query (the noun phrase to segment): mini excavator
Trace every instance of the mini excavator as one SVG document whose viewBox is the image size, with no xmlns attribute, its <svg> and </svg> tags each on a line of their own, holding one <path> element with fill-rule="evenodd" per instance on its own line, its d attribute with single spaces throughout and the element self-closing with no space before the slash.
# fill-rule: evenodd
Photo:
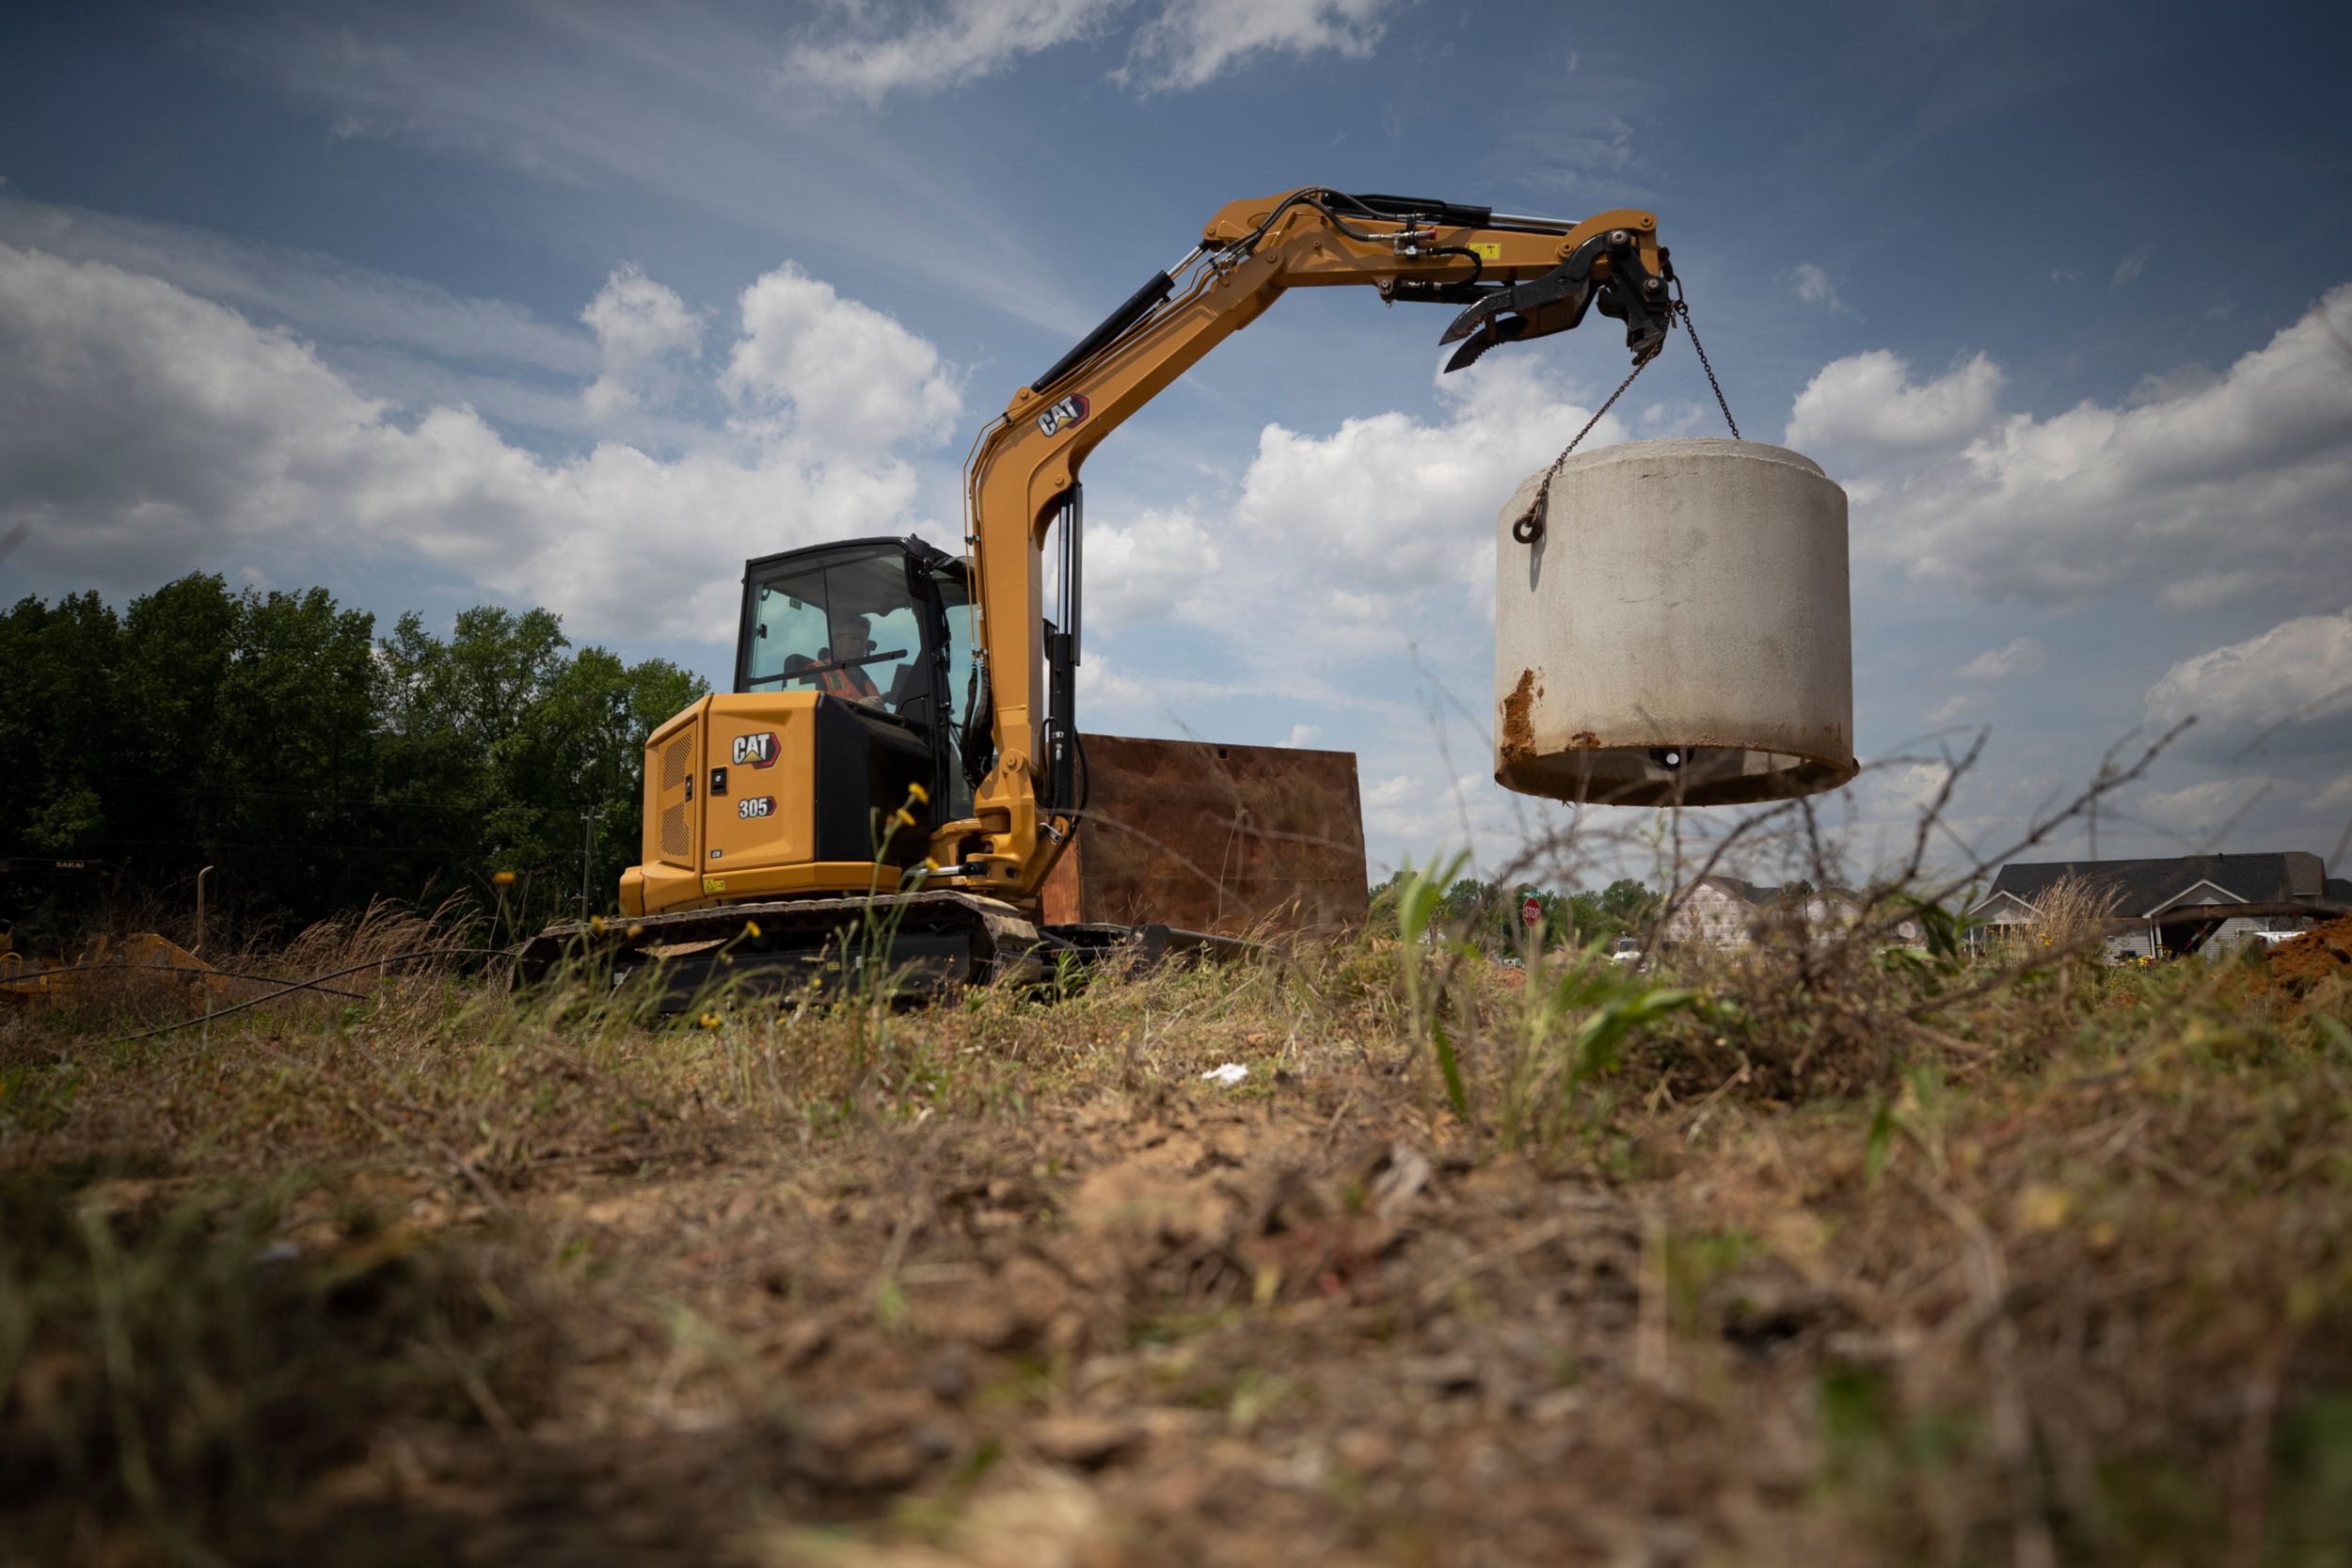
<svg viewBox="0 0 2352 1568">
<path fill-rule="evenodd" d="M 840 974 L 879 957 L 850 932 L 888 929 L 887 963 L 925 985 L 1004 977 L 1050 954 L 1185 944 L 1184 932 L 1039 924 L 1040 887 L 1085 817 L 1088 776 L 1073 707 L 1081 649 L 1082 465 L 1097 443 L 1291 288 L 1367 285 L 1387 301 L 1458 307 L 1440 342 L 1460 344 L 1445 369 L 1460 370 L 1495 346 L 1573 329 L 1592 309 L 1621 322 L 1637 369 L 1660 352 L 1674 321 L 1673 271 L 1651 213 L 1617 209 L 1575 222 L 1500 214 L 1486 207 L 1309 187 L 1226 205 L 1179 263 L 1156 275 L 1013 399 L 977 436 L 964 469 L 967 553 L 959 559 L 918 538 L 863 537 L 747 562 L 732 691 L 707 696 L 654 730 L 645 746 L 642 862 L 622 876 L 619 917 L 550 927 L 525 948 L 526 974 L 583 944 L 610 951 L 618 972 L 662 959 L 675 994 L 714 963 Z M 1057 551 L 1054 614 L 1044 618 L 1048 543 Z"/>
</svg>

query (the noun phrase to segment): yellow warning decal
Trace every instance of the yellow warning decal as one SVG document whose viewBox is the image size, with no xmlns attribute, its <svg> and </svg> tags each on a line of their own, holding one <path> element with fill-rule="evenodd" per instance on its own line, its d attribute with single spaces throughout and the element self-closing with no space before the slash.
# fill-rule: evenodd
<svg viewBox="0 0 2352 1568">
<path fill-rule="evenodd" d="M 1500 261 L 1502 249 L 1500 243 L 1475 243 L 1469 247 L 1484 261 Z"/>
<path fill-rule="evenodd" d="M 726 880 L 722 878 L 705 877 L 702 883 L 705 894 L 713 894 L 723 893 L 726 889 Z"/>
</svg>

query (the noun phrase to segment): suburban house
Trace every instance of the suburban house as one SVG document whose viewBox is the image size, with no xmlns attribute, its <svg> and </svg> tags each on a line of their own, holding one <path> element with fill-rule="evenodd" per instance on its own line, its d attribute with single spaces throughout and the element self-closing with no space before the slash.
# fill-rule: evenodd
<svg viewBox="0 0 2352 1568">
<path fill-rule="evenodd" d="M 1725 948 L 1746 947 L 1772 926 L 1800 924 L 1806 929 L 1825 929 L 1850 921 L 1859 912 L 1860 899 L 1848 890 L 1832 887 L 1814 889 L 1808 884 L 1761 886 L 1726 875 L 1708 873 L 1677 889 L 1661 936 L 1663 942 Z M 1916 931 L 1898 932 L 1900 941 L 1916 941 Z"/>
<path fill-rule="evenodd" d="M 2140 859 L 2010 863 L 2001 868 L 1989 892 L 1968 911 L 1974 920 L 1992 928 L 2029 927 L 2039 919 L 2039 905 L 2050 890 L 2072 878 L 2111 899 L 2114 929 L 2106 944 L 2117 957 L 2153 956 L 2253 939 L 2255 932 L 2300 929 L 2306 922 L 2352 907 L 2352 880 L 2328 878 L 2322 858 L 2304 850 Z"/>
</svg>

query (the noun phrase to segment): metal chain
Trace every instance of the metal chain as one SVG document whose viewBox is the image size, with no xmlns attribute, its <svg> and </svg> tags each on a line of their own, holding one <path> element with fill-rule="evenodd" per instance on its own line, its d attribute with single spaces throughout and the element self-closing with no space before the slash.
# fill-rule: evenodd
<svg viewBox="0 0 2352 1568">
<path fill-rule="evenodd" d="M 1544 515 L 1551 483 L 1567 459 L 1651 361 L 1645 360 L 1636 365 L 1547 470 L 1528 511 L 1513 523 L 1511 531 L 1514 541 L 1530 546 L 1542 537 L 1545 531 Z M 1695 330 L 1678 278 L 1671 313 L 1678 316 L 1688 334 L 1734 439 L 1742 439 L 1722 387 Z"/>
<path fill-rule="evenodd" d="M 1624 379 L 1597 409 L 1546 472 L 1528 511 L 1512 525 L 1512 536 L 1518 544 L 1531 545 L 1542 537 L 1545 530 L 1544 515 L 1550 484 L 1563 465 L 1647 366 L 1650 360 L 1642 360 Z"/>
<path fill-rule="evenodd" d="M 1732 435 L 1735 439 L 1742 438 L 1730 410 L 1723 389 L 1695 331 L 1687 301 L 1683 296 L 1679 279 L 1676 283 L 1676 309 L 1689 336 Z"/>
</svg>

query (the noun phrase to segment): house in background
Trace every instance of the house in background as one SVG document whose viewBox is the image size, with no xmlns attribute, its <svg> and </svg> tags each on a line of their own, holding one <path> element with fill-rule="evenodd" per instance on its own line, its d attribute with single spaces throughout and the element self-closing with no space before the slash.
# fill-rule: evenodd
<svg viewBox="0 0 2352 1568">
<path fill-rule="evenodd" d="M 2352 909 L 2352 881 L 2328 878 L 2322 858 L 2305 851 L 2288 851 L 2122 860 L 2015 863 L 2003 866 L 1989 892 L 1968 911 L 1974 920 L 1993 929 L 2031 927 L 2039 920 L 2041 903 L 2056 886 L 2073 878 L 2112 901 L 2109 951 L 2120 958 L 2153 956 L 2256 939 L 2254 932 L 2298 930 L 2307 922 Z"/>
<path fill-rule="evenodd" d="M 1723 874 L 1708 874 L 1676 890 L 1661 937 L 1668 944 L 1733 948 L 1746 947 L 1774 925 L 1800 925 L 1807 930 L 1822 930 L 1845 925 L 1859 915 L 1861 899 L 1846 889 L 1832 887 L 1815 889 L 1805 883 L 1765 887 Z M 1906 942 L 1919 939 L 1908 921 L 1897 937 Z"/>
</svg>

